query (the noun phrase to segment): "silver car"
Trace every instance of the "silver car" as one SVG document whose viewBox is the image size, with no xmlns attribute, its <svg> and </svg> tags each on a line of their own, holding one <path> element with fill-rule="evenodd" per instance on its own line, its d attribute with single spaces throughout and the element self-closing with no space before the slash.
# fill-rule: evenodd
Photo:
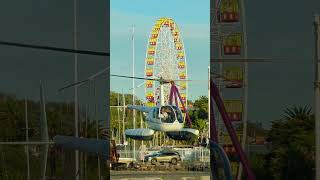
<svg viewBox="0 0 320 180">
<path fill-rule="evenodd" d="M 153 165 L 157 163 L 158 162 L 167 162 L 171 163 L 175 165 L 179 162 L 177 161 L 181 161 L 181 158 L 178 152 L 173 152 L 175 151 L 169 152 L 168 151 L 162 152 L 161 151 L 156 153 L 148 155 L 145 156 L 144 159 L 145 162 L 149 162 L 150 161 Z"/>
</svg>

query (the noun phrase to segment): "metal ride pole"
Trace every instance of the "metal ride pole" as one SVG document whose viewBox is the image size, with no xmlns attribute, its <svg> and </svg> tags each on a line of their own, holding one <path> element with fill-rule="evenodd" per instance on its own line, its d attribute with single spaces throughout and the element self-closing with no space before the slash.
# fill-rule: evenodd
<svg viewBox="0 0 320 180">
<path fill-rule="evenodd" d="M 315 118 L 316 130 L 315 128 L 316 136 L 316 180 L 320 180 L 320 18 L 319 14 L 314 16 L 315 35 L 316 39 L 315 60 L 315 84 L 314 88 L 315 94 L 315 108 L 314 112 L 315 114 Z"/>
<path fill-rule="evenodd" d="M 75 137 L 78 137 L 78 86 L 76 85 L 74 87 L 74 115 L 75 125 L 74 123 L 75 129 Z M 74 49 L 77 50 L 77 0 L 74 0 Z M 79 171 L 79 152 L 77 149 L 75 152 L 75 180 L 80 180 Z M 74 55 L 74 80 L 76 84 L 78 82 L 78 56 L 76 52 Z"/>
<path fill-rule="evenodd" d="M 246 147 L 247 131 L 248 107 L 248 64 L 246 60 L 244 63 L 244 84 L 243 88 L 244 92 L 244 97 L 243 118 L 243 135 L 241 145 L 244 152 L 246 153 Z M 242 16 L 241 14 L 242 25 L 242 29 L 244 50 L 244 59 L 247 59 L 247 41 L 246 26 L 245 7 L 244 0 L 240 0 L 240 5 Z M 239 169 L 237 180 L 241 180 L 242 173 L 243 169 L 242 164 L 240 164 Z"/>
<path fill-rule="evenodd" d="M 132 68 L 133 78 L 135 75 L 135 62 L 134 55 L 135 57 L 134 50 L 135 50 L 134 43 L 134 26 L 133 24 L 132 31 L 132 62 L 133 62 L 132 66 L 133 70 Z M 133 95 L 132 97 L 133 101 L 133 107 L 135 104 L 135 80 L 136 79 L 132 78 L 133 82 L 133 87 L 132 91 Z M 133 108 L 133 127 L 135 130 L 136 120 L 136 116 L 135 118 L 136 112 Z M 136 147 L 135 148 L 136 143 L 135 145 L 135 140 L 133 140 L 133 157 L 135 160 L 136 156 L 135 153 Z"/>
<path fill-rule="evenodd" d="M 218 88 L 212 80 L 211 83 L 211 88 L 212 96 L 222 117 L 223 120 L 229 134 L 232 142 L 234 146 L 236 151 L 239 156 L 241 162 L 244 167 L 247 177 L 248 180 L 255 180 L 255 177 L 253 172 L 251 168 L 248 160 L 245 154 L 240 145 L 240 143 L 237 137 L 236 132 L 232 124 L 228 115 L 222 99 L 219 93 L 219 92 Z"/>
</svg>

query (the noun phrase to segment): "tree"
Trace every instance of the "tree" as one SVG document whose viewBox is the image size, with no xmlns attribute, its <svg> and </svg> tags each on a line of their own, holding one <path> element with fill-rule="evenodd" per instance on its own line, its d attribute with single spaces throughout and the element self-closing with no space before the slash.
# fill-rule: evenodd
<svg viewBox="0 0 320 180">
<path fill-rule="evenodd" d="M 273 175 L 274 179 L 307 180 L 314 178 L 314 168 L 315 146 L 314 119 L 311 114 L 311 110 L 308 106 L 302 107 L 293 106 L 295 107 L 288 108 L 284 110 L 284 114 L 282 119 L 273 122 L 272 127 L 268 135 L 268 140 L 272 142 L 273 148 L 271 152 L 266 156 L 266 163 L 269 170 Z"/>
</svg>

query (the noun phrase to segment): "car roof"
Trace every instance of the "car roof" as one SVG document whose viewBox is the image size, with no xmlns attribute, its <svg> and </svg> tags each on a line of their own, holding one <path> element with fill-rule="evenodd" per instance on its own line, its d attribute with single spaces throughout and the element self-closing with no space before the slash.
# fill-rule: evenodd
<svg viewBox="0 0 320 180">
<path fill-rule="evenodd" d="M 164 151 L 159 151 L 159 153 L 179 153 L 177 151 L 163 150 Z"/>
</svg>

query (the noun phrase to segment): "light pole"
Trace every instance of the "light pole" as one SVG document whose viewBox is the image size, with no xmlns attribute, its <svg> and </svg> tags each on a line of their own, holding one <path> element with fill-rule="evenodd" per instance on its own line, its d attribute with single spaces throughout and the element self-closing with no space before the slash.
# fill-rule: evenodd
<svg viewBox="0 0 320 180">
<path fill-rule="evenodd" d="M 135 75 L 135 60 L 134 56 L 135 58 L 134 50 L 135 52 L 134 41 L 134 24 L 132 27 L 132 64 L 133 62 L 132 67 L 132 72 L 134 78 Z M 132 97 L 133 101 L 133 107 L 135 104 L 135 79 L 133 78 L 132 77 L 133 81 L 133 87 L 132 91 L 133 95 Z M 136 120 L 136 112 L 137 111 L 133 110 L 133 127 L 135 130 Z M 133 158 L 135 159 L 136 155 L 135 157 L 135 151 L 136 149 L 135 144 L 135 140 L 133 140 Z"/>
<path fill-rule="evenodd" d="M 315 47 L 315 84 L 314 88 L 315 94 L 315 106 L 314 110 L 315 114 L 315 118 L 316 130 L 315 128 L 316 136 L 316 180 L 320 180 L 320 16 L 315 14 L 314 21 L 316 42 Z"/>
<path fill-rule="evenodd" d="M 78 137 L 78 86 L 76 85 L 74 87 L 74 108 L 75 132 L 75 137 Z M 77 50 L 77 0 L 74 0 L 74 49 Z M 79 165 L 79 152 L 77 149 L 75 152 L 75 179 L 78 180 L 80 179 Z M 74 55 L 74 80 L 76 84 L 78 82 L 78 56 L 76 52 Z"/>
<path fill-rule="evenodd" d="M 27 104 L 27 100 L 25 97 L 25 119 L 26 135 L 26 142 L 29 142 L 29 133 L 28 129 L 29 131 L 28 126 L 28 115 Z M 25 147 L 26 151 L 27 165 L 27 180 L 30 180 L 30 168 L 29 153 L 29 147 L 27 144 Z"/>
</svg>

